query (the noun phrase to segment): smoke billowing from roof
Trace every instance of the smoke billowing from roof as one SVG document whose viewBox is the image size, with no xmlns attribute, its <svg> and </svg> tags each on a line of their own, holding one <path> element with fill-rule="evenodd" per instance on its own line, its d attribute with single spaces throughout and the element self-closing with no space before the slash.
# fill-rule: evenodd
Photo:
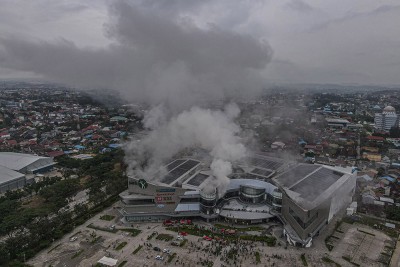
<svg viewBox="0 0 400 267">
<path fill-rule="evenodd" d="M 225 160 L 219 159 L 214 159 L 211 164 L 210 167 L 214 176 L 212 177 L 213 179 L 206 184 L 202 189 L 203 191 L 208 192 L 213 192 L 217 187 L 218 189 L 219 194 L 223 195 L 229 183 L 229 179 L 228 177 L 232 172 L 232 166 L 231 162 Z"/>
<path fill-rule="evenodd" d="M 228 104 L 223 111 L 217 111 L 195 107 L 183 112 L 167 121 L 151 118 L 151 116 L 156 116 L 161 113 L 149 111 L 147 121 L 155 121 L 158 123 L 148 137 L 140 142 L 131 142 L 126 148 L 126 160 L 129 165 L 128 173 L 138 177 L 142 177 L 147 179 L 158 178 L 157 173 L 165 171 L 161 167 L 165 161 L 169 159 L 183 149 L 190 147 L 197 147 L 207 150 L 212 159 L 211 168 L 213 175 L 216 179 L 213 183 L 214 188 L 218 187 L 221 190 L 226 187 L 228 180 L 227 176 L 232 172 L 231 162 L 239 160 L 246 155 L 246 148 L 240 141 L 238 135 L 241 130 L 234 122 L 240 111 L 235 104 Z"/>
</svg>

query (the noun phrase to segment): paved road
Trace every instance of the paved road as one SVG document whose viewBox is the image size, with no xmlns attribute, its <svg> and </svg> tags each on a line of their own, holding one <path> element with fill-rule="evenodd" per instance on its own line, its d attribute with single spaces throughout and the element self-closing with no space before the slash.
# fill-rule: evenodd
<svg viewBox="0 0 400 267">
<path fill-rule="evenodd" d="M 400 267 L 400 242 L 398 239 L 396 246 L 396 248 L 392 256 L 392 258 L 389 266 L 392 267 Z"/>
</svg>

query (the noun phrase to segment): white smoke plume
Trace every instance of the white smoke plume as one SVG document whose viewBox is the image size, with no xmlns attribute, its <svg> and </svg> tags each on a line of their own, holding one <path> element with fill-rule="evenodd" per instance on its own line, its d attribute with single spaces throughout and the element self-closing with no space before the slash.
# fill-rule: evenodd
<svg viewBox="0 0 400 267">
<path fill-rule="evenodd" d="M 126 160 L 129 165 L 128 173 L 136 169 L 136 174 L 150 180 L 156 172 L 164 171 L 159 166 L 182 149 L 197 146 L 207 150 L 214 160 L 212 165 L 215 177 L 219 179 L 229 173 L 228 163 L 240 159 L 245 153 L 245 148 L 240 142 L 238 136 L 240 129 L 233 121 L 240 111 L 236 105 L 228 105 L 224 111 L 213 111 L 192 106 L 206 106 L 208 102 L 257 96 L 264 89 L 265 81 L 263 73 L 272 56 L 272 50 L 267 42 L 248 35 L 219 28 L 215 25 L 201 26 L 197 24 L 178 9 L 172 13 L 170 7 L 170 0 L 166 5 L 151 4 L 147 1 L 112 1 L 109 10 L 109 21 L 105 27 L 105 34 L 110 40 L 111 44 L 102 48 L 82 47 L 62 38 L 55 41 L 30 40 L 15 36 L 0 36 L 0 65 L 5 68 L 31 72 L 49 80 L 67 84 L 83 89 L 112 89 L 127 101 L 145 103 L 156 107 L 147 114 L 144 122 L 146 127 L 153 130 L 147 138 L 138 144 L 134 142 L 127 144 Z M 189 1 L 175 1 L 183 4 Z M 184 7 L 191 8 L 192 4 Z"/>
<path fill-rule="evenodd" d="M 231 162 L 223 160 L 218 158 L 219 159 L 214 159 L 211 164 L 210 167 L 214 176 L 215 180 L 210 182 L 210 184 L 206 185 L 202 190 L 210 192 L 212 189 L 217 188 L 219 194 L 223 194 L 226 190 L 227 185 L 229 184 L 229 180 L 228 175 L 232 174 L 232 166 Z"/>
<path fill-rule="evenodd" d="M 163 171 L 161 167 L 166 161 L 185 148 L 198 147 L 207 151 L 212 159 L 211 168 L 213 174 L 217 181 L 216 183 L 222 191 L 228 182 L 227 177 L 232 171 L 231 163 L 239 160 L 246 155 L 246 147 L 242 144 L 239 136 L 241 129 L 234 121 L 240 111 L 236 104 L 228 104 L 223 111 L 205 109 L 194 107 L 175 116 L 163 123 L 159 121 L 159 107 L 154 111 L 148 113 L 146 120 L 153 127 L 153 131 L 145 139 L 140 142 L 132 142 L 126 146 L 126 161 L 129 166 L 128 173 L 132 175 L 142 177 L 148 179 L 155 179 L 162 178 L 154 174 Z"/>
</svg>

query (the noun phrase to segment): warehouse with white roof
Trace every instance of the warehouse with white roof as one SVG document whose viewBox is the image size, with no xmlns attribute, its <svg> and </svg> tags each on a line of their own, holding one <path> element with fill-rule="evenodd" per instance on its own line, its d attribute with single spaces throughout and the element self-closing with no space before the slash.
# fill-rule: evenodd
<svg viewBox="0 0 400 267">
<path fill-rule="evenodd" d="M 46 172 L 52 169 L 55 164 L 52 157 L 42 157 L 29 154 L 18 153 L 8 152 L 0 152 L 0 194 L 7 192 L 8 190 L 12 190 L 24 187 L 26 184 L 26 174 L 33 174 Z"/>
<path fill-rule="evenodd" d="M 26 180 L 25 175 L 7 168 L 2 166 L 0 166 L 0 194 L 7 192 L 7 191 L 16 189 L 21 188 L 26 185 Z"/>
<path fill-rule="evenodd" d="M 2 166 L 18 172 L 26 174 L 31 173 L 37 173 L 46 172 L 50 170 L 55 164 L 52 157 L 45 157 L 37 156 L 30 154 L 19 153 L 9 152 L 0 152 L 0 166 Z"/>
</svg>

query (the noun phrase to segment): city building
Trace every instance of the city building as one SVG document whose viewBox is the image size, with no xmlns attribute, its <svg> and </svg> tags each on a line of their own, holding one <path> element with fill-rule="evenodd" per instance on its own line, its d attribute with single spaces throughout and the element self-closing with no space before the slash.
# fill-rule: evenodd
<svg viewBox="0 0 400 267">
<path fill-rule="evenodd" d="M 167 174 L 153 179 L 144 179 L 140 177 L 129 177 L 129 183 L 128 190 L 120 194 L 121 200 L 120 212 L 124 223 L 155 221 L 159 221 L 176 218 L 198 218 L 208 222 L 215 221 L 220 221 L 238 224 L 253 224 L 266 222 L 273 220 L 284 225 L 284 232 L 290 244 L 308 247 L 312 244 L 312 239 L 333 217 L 340 210 L 346 208 L 351 199 L 355 185 L 355 180 L 351 174 L 337 168 L 310 164 L 299 164 L 259 154 L 254 154 L 235 166 L 233 174 L 226 178 L 224 186 L 216 186 L 216 180 L 213 176 L 208 164 L 194 159 L 177 159 L 166 165 Z"/>
<path fill-rule="evenodd" d="M 343 128 L 347 127 L 348 123 L 349 125 L 350 123 L 347 119 L 335 118 L 327 118 L 325 119 L 329 127 L 334 128 Z"/>
<path fill-rule="evenodd" d="M 398 119 L 399 117 L 396 113 L 396 111 L 394 107 L 390 106 L 386 106 L 383 110 L 382 113 L 375 113 L 375 117 L 374 122 L 375 129 L 382 131 L 389 132 L 392 127 L 398 127 L 399 125 Z"/>
<path fill-rule="evenodd" d="M 307 247 L 311 246 L 312 238 L 319 233 L 324 226 L 329 223 L 338 212 L 344 210 L 352 201 L 352 197 L 355 191 L 356 179 L 352 174 L 350 170 L 345 170 L 342 168 L 313 164 L 300 164 L 295 167 L 280 175 L 274 178 L 275 181 L 283 193 L 282 200 L 282 217 L 284 221 L 284 234 L 290 244 Z"/>
</svg>

